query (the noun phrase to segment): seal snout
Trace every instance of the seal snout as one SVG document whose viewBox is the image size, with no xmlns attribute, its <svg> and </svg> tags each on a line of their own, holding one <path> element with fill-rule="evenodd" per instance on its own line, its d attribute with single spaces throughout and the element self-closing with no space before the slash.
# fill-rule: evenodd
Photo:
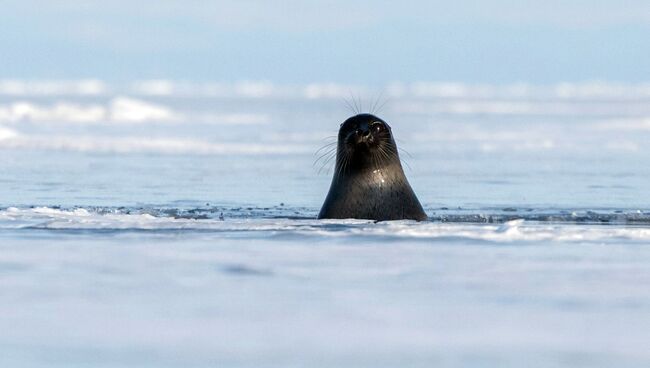
<svg viewBox="0 0 650 368">
<path fill-rule="evenodd" d="M 375 116 L 370 114 L 359 114 L 346 120 L 341 126 L 339 133 L 339 139 L 351 150 L 359 149 L 360 151 L 365 152 L 376 148 L 384 142 L 385 144 L 390 138 L 390 132 L 387 124 Z"/>
<path fill-rule="evenodd" d="M 355 132 L 355 134 L 359 137 L 366 137 L 370 135 L 370 129 L 368 125 L 369 124 L 363 123 L 358 126 Z"/>
<path fill-rule="evenodd" d="M 368 124 L 363 123 L 365 124 L 359 124 L 359 125 L 355 131 L 355 140 L 357 144 L 362 143 L 367 143 L 372 140 L 372 138 L 370 128 Z"/>
</svg>

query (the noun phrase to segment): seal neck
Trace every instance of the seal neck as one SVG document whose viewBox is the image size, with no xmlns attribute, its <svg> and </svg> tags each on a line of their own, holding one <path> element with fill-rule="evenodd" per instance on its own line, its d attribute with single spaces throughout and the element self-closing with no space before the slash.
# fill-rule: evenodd
<svg viewBox="0 0 650 368">
<path fill-rule="evenodd" d="M 392 180 L 396 178 L 404 176 L 403 169 L 399 157 L 393 157 L 389 159 L 371 161 L 373 160 L 347 162 L 338 160 L 335 169 L 334 180 L 339 180 L 349 178 L 365 177 L 380 178 L 384 180 Z"/>
</svg>

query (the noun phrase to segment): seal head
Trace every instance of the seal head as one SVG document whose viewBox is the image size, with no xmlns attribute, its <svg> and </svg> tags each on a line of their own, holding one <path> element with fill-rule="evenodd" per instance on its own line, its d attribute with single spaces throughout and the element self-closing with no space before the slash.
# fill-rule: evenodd
<svg viewBox="0 0 650 368">
<path fill-rule="evenodd" d="M 338 136 L 335 171 L 328 195 L 317 218 L 352 218 L 380 220 L 394 220 L 409 219 L 421 221 L 428 218 L 404 174 L 396 144 L 389 125 L 381 119 L 371 114 L 359 114 L 348 119 L 341 124 Z"/>
</svg>

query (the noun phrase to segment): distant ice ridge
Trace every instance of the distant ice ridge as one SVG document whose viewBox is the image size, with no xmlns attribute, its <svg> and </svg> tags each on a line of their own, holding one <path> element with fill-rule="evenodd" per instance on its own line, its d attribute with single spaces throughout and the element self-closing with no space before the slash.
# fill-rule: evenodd
<svg viewBox="0 0 650 368">
<path fill-rule="evenodd" d="M 354 110 L 380 109 L 404 127 L 411 123 L 415 129 L 401 129 L 400 138 L 411 143 L 412 152 L 467 152 L 490 153 L 507 152 L 626 153 L 643 153 L 646 149 L 644 133 L 650 132 L 650 84 L 627 85 L 606 83 L 559 84 L 552 87 L 518 84 L 500 86 L 426 82 L 398 83 L 374 87 L 336 83 L 315 83 L 300 85 L 275 84 L 267 81 L 246 81 L 231 83 L 209 83 L 163 80 L 142 81 L 121 85 L 91 80 L 51 82 L 27 81 L 0 81 L 0 149 L 127 153 L 136 152 L 178 154 L 221 154 L 314 153 L 342 119 Z"/>
<path fill-rule="evenodd" d="M 105 94 L 110 91 L 109 86 L 103 81 L 96 79 L 68 80 L 22 80 L 13 79 L 9 80 L 0 80 L 0 95 L 19 96 L 50 96 L 54 95 L 61 96 L 71 95 L 92 96 Z"/>
<path fill-rule="evenodd" d="M 46 106 L 24 101 L 19 101 L 4 105 L 0 105 L 0 122 L 6 122 L 13 123 L 22 121 L 47 122 L 64 122 L 73 123 L 109 121 L 118 122 L 175 121 L 180 119 L 180 115 L 166 107 L 127 97 L 119 96 L 112 99 L 107 106 L 96 104 L 90 104 L 84 105 L 77 103 L 58 102 L 50 106 Z"/>
<path fill-rule="evenodd" d="M 650 131 L 650 117 L 647 118 L 641 118 L 633 119 L 635 118 L 621 119 L 612 119 L 606 120 L 596 124 L 594 128 L 605 131 Z"/>
<path fill-rule="evenodd" d="M 1 141 L 14 138 L 17 136 L 17 133 L 14 131 L 10 129 L 6 128 L 4 128 L 0 126 L 0 141 Z"/>
<path fill-rule="evenodd" d="M 0 123 L 36 122 L 53 123 L 146 123 L 150 122 L 159 123 L 179 123 L 190 120 L 206 123 L 212 123 L 228 125 L 265 124 L 270 120 L 266 114 L 242 113 L 209 113 L 190 115 L 176 111 L 166 106 L 125 96 L 115 96 L 106 105 L 97 103 L 83 104 L 76 102 L 57 102 L 49 105 L 25 101 L 16 101 L 6 104 L 0 104 Z"/>
<path fill-rule="evenodd" d="M 377 91 L 382 91 L 385 96 L 393 98 L 538 98 L 577 99 L 611 98 L 642 99 L 650 99 L 650 83 L 629 84 L 598 81 L 575 83 L 564 82 L 550 85 L 537 85 L 525 83 L 516 83 L 500 85 L 447 82 L 416 81 L 409 83 L 396 82 L 381 86 L 370 87 L 362 85 L 330 82 L 299 84 L 279 84 L 263 80 L 257 81 L 247 80 L 231 83 L 183 81 L 163 79 L 143 80 L 125 84 L 113 84 L 95 79 L 79 80 L 0 80 L 0 96 L 94 96 L 114 94 L 130 94 L 142 96 L 168 96 L 246 98 L 274 98 L 283 97 L 315 99 L 349 99 L 353 96 L 368 99 L 377 98 Z"/>
<path fill-rule="evenodd" d="M 251 235 L 281 235 L 346 237 L 383 238 L 406 238 L 426 240 L 442 240 L 463 239 L 495 242 L 528 241 L 600 242 L 627 240 L 646 242 L 650 241 L 650 227 L 611 225 L 580 224 L 528 221 L 521 219 L 511 220 L 498 224 L 458 222 L 454 223 L 433 221 L 428 222 L 400 221 L 378 222 L 363 220 L 318 220 L 306 218 L 296 219 L 281 217 L 236 217 L 232 210 L 220 211 L 181 211 L 176 209 L 150 210 L 87 209 L 79 208 L 69 210 L 44 207 L 22 209 L 11 207 L 0 211 L 0 229 L 25 229 L 103 231 L 202 231 L 222 233 L 247 232 Z"/>
<path fill-rule="evenodd" d="M 65 135 L 53 136 L 25 136 L 8 129 L 0 128 L 0 148 L 9 149 L 41 150 L 113 153 L 150 153 L 173 154 L 217 155 L 224 154 L 233 155 L 238 154 L 245 155 L 306 153 L 312 153 L 312 147 L 298 144 L 289 145 L 285 144 L 212 142 L 198 139 L 180 138 L 122 137 Z"/>
</svg>

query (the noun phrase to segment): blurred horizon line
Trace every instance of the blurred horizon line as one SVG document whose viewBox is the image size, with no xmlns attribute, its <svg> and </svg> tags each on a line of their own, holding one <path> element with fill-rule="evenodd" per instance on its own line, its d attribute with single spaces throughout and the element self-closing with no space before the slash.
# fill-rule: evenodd
<svg viewBox="0 0 650 368">
<path fill-rule="evenodd" d="M 115 82 L 99 78 L 90 78 L 48 79 L 0 78 L 0 96 L 16 97 L 25 96 L 99 96 L 119 94 L 132 94 L 140 96 L 240 97 L 249 98 L 280 97 L 290 98 L 301 97 L 309 99 L 314 98 L 350 98 L 354 95 L 371 95 L 380 93 L 393 98 L 407 97 L 426 98 L 499 97 L 520 98 L 540 96 L 562 98 L 588 98 L 601 97 L 650 98 L 650 82 L 640 82 L 636 83 L 600 80 L 590 80 L 579 82 L 534 83 L 526 82 L 504 83 L 472 83 L 457 81 L 434 81 L 426 80 L 410 82 L 364 83 L 313 82 L 307 83 L 280 83 L 265 79 L 240 79 L 236 81 L 205 81 L 199 82 L 187 79 L 134 79 L 128 82 Z"/>
</svg>

